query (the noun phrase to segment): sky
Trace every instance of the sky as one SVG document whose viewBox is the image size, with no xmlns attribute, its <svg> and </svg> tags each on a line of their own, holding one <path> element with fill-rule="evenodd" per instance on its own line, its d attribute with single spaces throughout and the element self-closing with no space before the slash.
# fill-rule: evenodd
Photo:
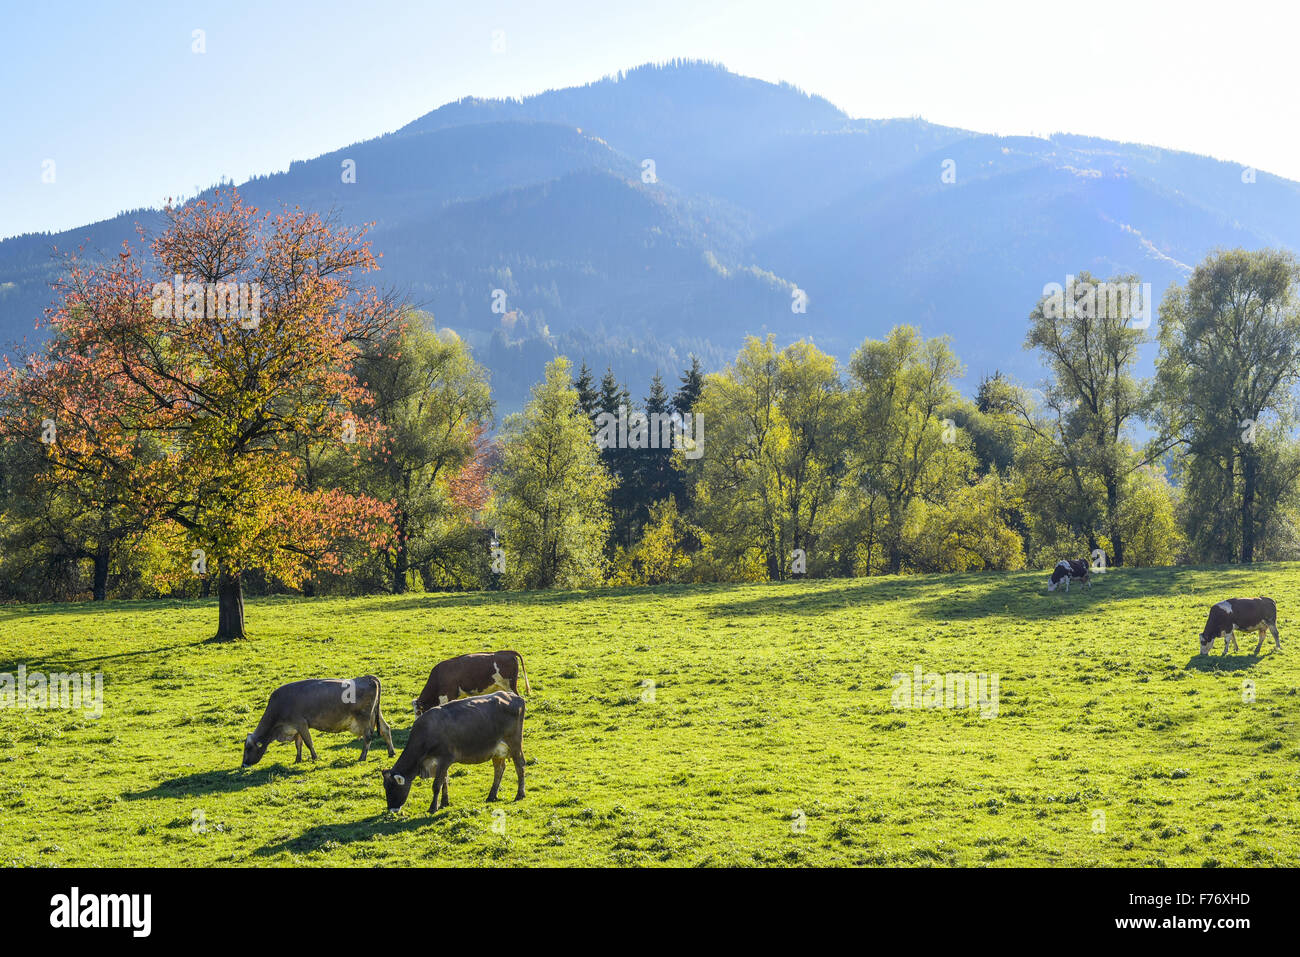
<svg viewBox="0 0 1300 957">
<path fill-rule="evenodd" d="M 683 57 L 720 62 L 735 73 L 792 84 L 826 98 L 855 118 L 918 116 L 933 122 L 996 134 L 1079 133 L 1196 152 L 1300 180 L 1300 132 L 1295 85 L 1300 4 L 1292 2 L 1008 2 L 871 2 L 656 0 L 553 0 L 549 2 L 237 2 L 38 3 L 1 0 L 0 60 L 0 237 L 35 231 L 56 231 L 188 196 L 225 178 L 237 182 L 384 133 L 460 96 L 519 96 L 587 82 L 647 62 Z"/>
</svg>

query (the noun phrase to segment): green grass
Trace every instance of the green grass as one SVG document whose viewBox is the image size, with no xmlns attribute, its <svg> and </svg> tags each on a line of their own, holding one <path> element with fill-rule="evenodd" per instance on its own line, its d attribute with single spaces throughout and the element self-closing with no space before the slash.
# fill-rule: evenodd
<svg viewBox="0 0 1300 957">
<path fill-rule="evenodd" d="M 98 720 L 68 711 L 0 710 L 0 865 L 1122 865 L 1300 865 L 1300 574 L 1300 567 L 1111 570 L 1089 589 L 1046 595 L 1044 573 L 589 591 L 249 601 L 250 640 L 228 646 L 203 643 L 215 626 L 215 606 L 204 601 L 0 608 L 0 671 L 104 671 L 105 711 Z M 303 677 L 378 674 L 399 750 L 411 723 L 409 707 L 433 663 L 460 652 L 520 649 L 533 682 L 525 727 L 529 795 L 523 803 L 484 804 L 491 764 L 453 769 L 450 809 L 429 816 L 430 782 L 420 781 L 401 815 L 385 814 L 379 768 L 390 766 L 381 744 L 362 765 L 357 741 L 345 735 L 316 735 L 321 761 L 294 766 L 292 745 L 273 745 L 259 767 L 239 770 L 240 746 L 276 685 Z M 1268 594 L 1279 603 L 1283 650 L 1253 658 L 1254 638 L 1240 637 L 1242 653 L 1203 659 L 1195 642 L 1209 604 L 1225 597 Z M 999 675 L 998 716 L 957 709 L 894 709 L 891 675 L 923 670 Z M 493 807 L 504 810 L 504 835 L 493 831 Z M 1242 700 L 1245 680 L 1255 682 L 1254 703 Z M 655 682 L 654 701 L 642 700 L 646 680 Z M 807 819 L 803 834 L 791 826 L 797 811 Z M 1105 833 L 1094 832 L 1097 811 L 1105 812 Z M 509 769 L 501 793 L 514 793 Z"/>
</svg>

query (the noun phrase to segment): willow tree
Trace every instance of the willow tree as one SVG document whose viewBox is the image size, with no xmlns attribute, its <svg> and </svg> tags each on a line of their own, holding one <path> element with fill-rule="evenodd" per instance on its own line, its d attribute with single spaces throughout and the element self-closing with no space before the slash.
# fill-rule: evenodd
<svg viewBox="0 0 1300 957">
<path fill-rule="evenodd" d="M 695 513 L 722 559 L 738 563 L 751 556 L 757 558 L 771 581 L 802 572 L 791 555 L 801 549 L 803 562 L 815 561 L 826 514 L 843 471 L 847 435 L 844 390 L 835 359 L 806 342 L 797 342 L 778 352 L 771 335 L 764 341 L 750 336 L 732 366 L 706 378 L 695 408 L 705 432 L 701 457 L 688 465 L 694 479 Z"/>
<path fill-rule="evenodd" d="M 485 370 L 475 361 L 467 344 L 450 330 L 433 330 L 430 317 L 416 314 L 400 334 L 369 346 L 356 364 L 357 375 L 375 398 L 365 414 L 384 428 L 384 447 L 370 454 L 359 469 L 352 468 L 338 480 L 340 485 L 350 478 L 356 487 L 393 504 L 394 539 L 380 555 L 391 592 L 405 592 L 409 572 L 415 568 L 429 584 L 445 576 L 464 579 L 465 552 L 471 547 L 471 512 L 458 501 L 454 485 L 478 453 L 480 438 L 491 423 L 493 406 Z"/>
<path fill-rule="evenodd" d="M 893 329 L 884 340 L 865 340 L 850 360 L 853 436 L 849 467 L 858 491 L 880 518 L 868 532 L 878 541 L 888 571 L 896 573 L 902 568 L 904 529 L 913 502 L 938 503 L 967 478 L 975 462 L 966 442 L 958 442 L 954 420 L 944 421 L 961 403 L 954 382 L 963 372 L 947 337 L 924 339 L 914 327 L 903 325 Z"/>
<path fill-rule="evenodd" d="M 1300 375 L 1300 269 L 1291 253 L 1278 250 L 1234 250 L 1217 252 L 1198 265 L 1185 285 L 1171 287 L 1162 304 L 1157 384 L 1161 424 L 1167 436 L 1177 443 L 1191 519 L 1189 535 L 1210 558 L 1253 562 L 1257 541 L 1279 497 L 1260 490 L 1289 487 L 1295 480 L 1296 458 L 1286 447 L 1296 412 L 1293 387 Z M 1203 534 L 1208 521 L 1218 533 L 1209 539 Z"/>
<path fill-rule="evenodd" d="M 544 381 L 535 386 L 524 410 L 506 418 L 501 435 L 501 463 L 491 482 L 495 500 L 495 514 L 506 581 L 519 588 L 573 587 L 597 584 L 603 580 L 604 548 L 611 526 L 608 498 L 615 482 L 602 461 L 592 433 L 592 425 L 579 409 L 578 394 L 571 381 L 570 362 L 561 356 L 548 365 Z"/>
<path fill-rule="evenodd" d="M 1124 537 L 1120 518 L 1129 476 L 1149 461 L 1132 450 L 1132 428 L 1149 407 L 1149 388 L 1133 374 L 1140 345 L 1151 340 L 1146 331 L 1151 306 L 1149 289 L 1132 276 L 1120 276 L 1101 283 L 1083 271 L 1068 287 L 1043 295 L 1031 313 L 1024 347 L 1039 351 L 1050 374 L 1044 390 L 1044 416 L 1023 415 L 1023 426 L 1050 449 L 1076 503 L 1090 503 L 1092 486 L 1100 489 L 1100 504 L 1087 529 L 1090 548 L 1098 548 L 1096 528 L 1101 525 L 1110 543 L 1112 563 L 1124 564 Z"/>
</svg>

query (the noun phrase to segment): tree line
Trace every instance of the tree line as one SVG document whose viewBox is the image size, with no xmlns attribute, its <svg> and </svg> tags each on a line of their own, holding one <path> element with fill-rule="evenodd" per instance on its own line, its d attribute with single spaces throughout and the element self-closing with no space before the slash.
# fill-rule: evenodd
<svg viewBox="0 0 1300 957">
<path fill-rule="evenodd" d="M 1096 295 L 1097 289 L 1138 287 L 1137 277 L 1079 274 L 1062 295 L 1046 293 L 1030 310 L 1024 346 L 1040 355 L 1047 378 L 1040 391 L 992 374 L 962 396 L 963 367 L 948 342 L 904 324 L 861 344 L 844 363 L 810 343 L 748 338 L 730 364 L 706 376 L 699 363 L 652 380 L 639 399 L 614 376 L 556 357 L 522 410 L 497 425 L 488 377 L 460 337 L 363 284 L 376 263 L 362 229 L 344 228 L 309 212 L 265 216 L 230 195 L 167 211 L 167 226 L 144 253 L 128 249 L 106 267 L 72 267 L 49 314 L 47 343 L 0 376 L 0 600 L 217 594 L 220 638 L 243 635 L 243 591 L 321 593 L 734 581 L 1044 567 L 1063 557 L 1093 557 L 1114 566 L 1300 558 L 1300 449 L 1295 436 L 1295 385 L 1300 372 L 1300 271 L 1289 252 L 1219 250 L 1164 295 L 1154 336 L 1134 302 Z M 694 423 L 688 443 L 598 442 L 601 414 L 626 422 Z M 258 317 L 211 315 L 211 287 L 235 281 L 258 284 Z M 158 315 L 154 277 L 185 277 L 172 315 Z M 1136 374 L 1143 347 L 1156 352 L 1154 377 Z"/>
</svg>

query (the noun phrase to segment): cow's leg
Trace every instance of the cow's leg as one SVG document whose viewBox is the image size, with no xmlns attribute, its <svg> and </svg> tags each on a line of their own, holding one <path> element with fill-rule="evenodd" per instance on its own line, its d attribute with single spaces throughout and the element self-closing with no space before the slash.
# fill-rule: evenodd
<svg viewBox="0 0 1300 957">
<path fill-rule="evenodd" d="M 1271 633 L 1275 642 L 1275 646 L 1279 651 L 1281 647 L 1279 634 L 1275 622 L 1270 624 Z"/>
<path fill-rule="evenodd" d="M 390 758 L 396 754 L 392 741 L 391 730 L 378 708 L 376 710 L 376 726 L 386 745 Z"/>
<path fill-rule="evenodd" d="M 525 761 L 520 742 L 513 750 L 512 756 L 517 774 L 518 785 L 515 800 L 518 801 L 523 799 L 525 794 Z"/>
<path fill-rule="evenodd" d="M 363 761 L 367 760 L 374 728 L 368 728 L 361 736 L 362 744 L 363 745 L 360 760 Z"/>
<path fill-rule="evenodd" d="M 495 757 L 492 759 L 494 768 L 494 779 L 490 790 L 486 799 L 489 803 L 498 800 L 498 792 L 505 768 L 505 761 L 504 757 Z"/>
<path fill-rule="evenodd" d="M 1253 653 L 1253 655 L 1258 656 L 1264 642 L 1267 631 L 1267 626 L 1261 626 L 1258 631 L 1258 642 L 1256 648 Z"/>
<path fill-rule="evenodd" d="M 301 763 L 302 759 L 302 740 L 301 735 L 296 734 L 294 740 L 296 747 L 296 758 L 295 763 Z"/>
<path fill-rule="evenodd" d="M 298 728 L 298 733 L 302 740 L 307 746 L 313 761 L 318 760 L 318 755 L 314 747 L 308 726 L 304 723 Z"/>
<path fill-rule="evenodd" d="M 1227 656 L 1230 646 L 1236 648 L 1235 630 L 1229 630 L 1224 637 L 1224 649 L 1221 656 Z"/>
<path fill-rule="evenodd" d="M 439 762 L 433 784 L 433 799 L 429 811 L 434 814 L 439 808 L 439 800 L 440 792 L 445 801 L 441 806 L 446 807 L 450 802 L 446 800 L 447 780 L 450 762 Z"/>
</svg>

